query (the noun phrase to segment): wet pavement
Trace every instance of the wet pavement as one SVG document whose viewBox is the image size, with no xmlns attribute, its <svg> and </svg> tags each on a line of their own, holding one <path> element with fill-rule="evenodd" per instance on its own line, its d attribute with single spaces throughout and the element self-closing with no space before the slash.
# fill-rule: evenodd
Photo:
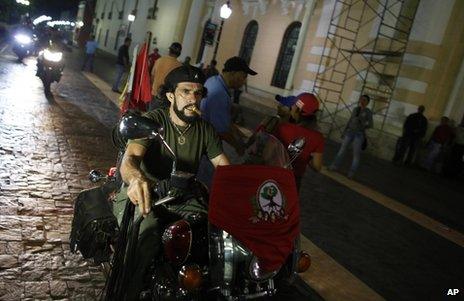
<svg viewBox="0 0 464 301">
<path fill-rule="evenodd" d="M 70 253 L 68 240 L 73 211 L 73 198 L 83 189 L 91 186 L 87 178 L 88 171 L 94 168 L 106 169 L 114 163 L 115 153 L 108 135 L 108 127 L 116 121 L 117 109 L 79 73 L 66 67 L 61 83 L 51 87 L 55 97 L 45 98 L 40 80 L 35 77 L 35 59 L 27 58 L 22 65 L 7 48 L 0 54 L 0 260 L 0 300 L 41 300 L 58 299 L 89 300 L 96 299 L 104 280 L 98 268 L 92 267 L 75 255 Z M 114 107 L 111 111 L 104 104 Z"/>
</svg>

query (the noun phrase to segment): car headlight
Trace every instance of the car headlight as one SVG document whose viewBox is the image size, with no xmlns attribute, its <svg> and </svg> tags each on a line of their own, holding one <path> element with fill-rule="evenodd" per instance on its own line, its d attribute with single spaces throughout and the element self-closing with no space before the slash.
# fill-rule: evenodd
<svg viewBox="0 0 464 301">
<path fill-rule="evenodd" d="M 31 37 L 27 36 L 29 35 L 21 34 L 16 34 L 14 37 L 17 42 L 21 44 L 30 44 L 32 41 Z"/>
<path fill-rule="evenodd" d="M 62 57 L 62 52 L 53 52 L 47 49 L 45 49 L 43 53 L 45 59 L 49 61 L 56 62 L 57 62 L 61 61 Z"/>
<path fill-rule="evenodd" d="M 278 272 L 280 270 L 270 271 L 266 271 L 260 266 L 259 259 L 255 256 L 254 255 L 250 262 L 249 267 L 249 273 L 252 279 L 256 281 L 263 281 L 275 276 Z"/>
</svg>

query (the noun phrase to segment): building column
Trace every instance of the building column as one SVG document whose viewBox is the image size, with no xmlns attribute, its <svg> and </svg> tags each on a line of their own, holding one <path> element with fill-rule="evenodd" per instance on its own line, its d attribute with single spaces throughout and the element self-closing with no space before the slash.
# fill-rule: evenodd
<svg viewBox="0 0 464 301">
<path fill-rule="evenodd" d="M 202 0 L 193 0 L 190 9 L 187 22 L 185 27 L 185 31 L 183 35 L 182 44 L 182 49 L 183 47 L 182 53 L 179 60 L 184 60 L 186 56 L 192 57 L 192 64 L 194 61 L 194 50 L 195 44 L 197 40 L 199 30 L 203 30 L 203 24 L 201 24 L 202 15 L 201 14 L 203 9 L 204 1 Z"/>
<path fill-rule="evenodd" d="M 454 83 L 452 91 L 447 103 L 444 113 L 444 115 L 449 117 L 455 121 L 459 124 L 464 121 L 464 57 L 463 59 L 460 68 L 459 72 Z"/>
<path fill-rule="evenodd" d="M 177 25 L 175 29 L 172 42 L 180 42 L 182 45 L 183 49 L 181 54 L 181 58 L 184 58 L 184 44 L 183 39 L 185 34 L 190 12 L 192 8 L 192 0 L 182 0 L 182 1 L 179 8 L 178 20 Z M 194 7 L 193 7 L 194 10 L 196 8 Z"/>
<path fill-rule="evenodd" d="M 305 12 L 299 34 L 294 55 L 293 56 L 290 70 L 286 81 L 285 90 L 284 94 L 288 95 L 293 86 L 294 77 L 299 63 L 302 51 L 304 47 L 304 42 L 306 39 L 307 33 L 316 2 L 316 0 L 307 0 L 305 7 Z"/>
</svg>

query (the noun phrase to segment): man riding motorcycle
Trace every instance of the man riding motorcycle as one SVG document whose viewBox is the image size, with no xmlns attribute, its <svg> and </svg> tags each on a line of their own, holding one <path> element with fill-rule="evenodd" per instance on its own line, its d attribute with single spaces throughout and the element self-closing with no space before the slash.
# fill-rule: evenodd
<svg viewBox="0 0 464 301">
<path fill-rule="evenodd" d="M 196 173 L 202 156 L 206 154 L 215 167 L 229 164 L 228 158 L 224 155 L 220 140 L 211 125 L 200 118 L 197 113 L 199 102 L 204 95 L 203 85 L 205 80 L 204 76 L 200 70 L 193 67 L 182 66 L 175 69 L 168 74 L 163 85 L 159 91 L 159 95 L 171 103 L 168 109 L 159 109 L 146 113 L 145 117 L 151 118 L 163 127 L 165 140 L 176 156 L 178 169 L 187 172 Z M 113 208 L 114 213 L 120 223 L 128 199 L 140 208 L 136 214 L 145 216 L 140 226 L 140 231 L 135 258 L 135 264 L 132 268 L 125 296 L 126 300 L 136 300 L 144 287 L 145 275 L 150 263 L 160 252 L 161 245 L 162 217 L 151 212 L 151 191 L 153 182 L 169 179 L 172 162 L 172 158 L 165 148 L 157 141 L 145 139 L 129 140 L 121 165 L 120 170 L 123 181 L 128 185 L 119 194 Z M 180 215 L 184 215 L 196 212 L 207 213 L 206 200 L 191 199 L 187 201 L 170 205 L 169 210 Z"/>
</svg>

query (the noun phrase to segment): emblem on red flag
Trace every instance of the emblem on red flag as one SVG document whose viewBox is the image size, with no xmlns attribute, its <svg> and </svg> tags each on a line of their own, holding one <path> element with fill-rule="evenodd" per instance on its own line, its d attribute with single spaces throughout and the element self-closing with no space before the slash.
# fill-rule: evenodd
<svg viewBox="0 0 464 301">
<path fill-rule="evenodd" d="M 254 223 L 261 221 L 271 222 L 273 223 L 280 219 L 287 220 L 289 215 L 285 213 L 286 202 L 285 197 L 283 194 L 276 181 L 272 180 L 266 180 L 260 185 L 255 197 L 252 199 L 254 210 L 254 215 L 249 219 Z"/>
</svg>

